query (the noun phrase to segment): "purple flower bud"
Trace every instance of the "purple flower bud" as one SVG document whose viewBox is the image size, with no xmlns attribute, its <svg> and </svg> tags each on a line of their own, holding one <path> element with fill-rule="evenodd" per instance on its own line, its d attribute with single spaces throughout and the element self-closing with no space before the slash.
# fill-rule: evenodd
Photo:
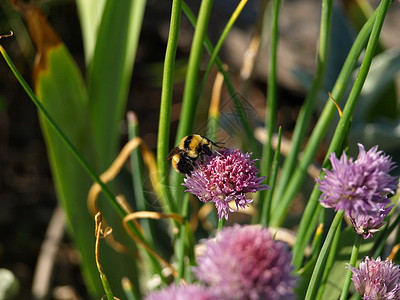
<svg viewBox="0 0 400 300">
<path fill-rule="evenodd" d="M 295 279 L 292 275 L 293 268 L 290 263 L 291 261 L 291 255 L 283 242 L 275 241 L 267 229 L 256 226 L 242 226 L 237 225 L 230 227 L 225 227 L 222 231 L 218 232 L 215 239 L 210 239 L 205 242 L 206 249 L 204 254 L 197 258 L 198 266 L 194 271 L 198 279 L 205 283 L 218 295 L 223 299 L 267 299 L 274 300 L 293 299 L 293 289 L 295 286 Z"/>
<path fill-rule="evenodd" d="M 265 177 L 256 177 L 259 172 L 255 165 L 255 160 L 250 160 L 251 153 L 243 153 L 239 150 L 225 149 L 206 158 L 190 175 L 186 175 L 183 185 L 187 187 L 187 191 L 195 195 L 203 202 L 214 202 L 216 206 L 219 219 L 223 218 L 228 219 L 228 213 L 243 209 L 254 200 L 250 198 L 249 199 L 247 193 L 254 193 L 261 190 L 270 189 L 267 185 L 260 184 L 264 181 Z M 230 207 L 231 202 L 235 207 Z"/>
<path fill-rule="evenodd" d="M 399 284 L 400 274 L 400 269 L 398 265 L 395 265 L 388 259 L 382 262 L 379 256 L 376 261 L 372 258 L 366 257 L 365 260 L 361 262 L 358 269 L 350 265 L 346 265 L 353 273 L 352 279 L 358 293 L 362 296 L 364 300 L 391 300 L 400 299 L 400 288 Z"/>
</svg>

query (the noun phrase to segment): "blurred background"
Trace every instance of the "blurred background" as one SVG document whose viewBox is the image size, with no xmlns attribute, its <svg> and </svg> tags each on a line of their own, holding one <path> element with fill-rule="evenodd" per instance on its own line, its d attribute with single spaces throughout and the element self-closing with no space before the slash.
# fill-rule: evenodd
<svg viewBox="0 0 400 300">
<path fill-rule="evenodd" d="M 88 297 L 80 276 L 79 257 L 63 228 L 63 217 L 56 211 L 57 203 L 36 109 L 8 68 L 2 57 L 0 63 L 0 267 L 11 270 L 19 281 L 19 290 L 15 299 L 32 299 L 32 284 L 40 252 L 43 247 L 50 221 L 54 216 L 54 224 L 62 225 L 55 233 L 60 239 L 54 261 L 55 268 L 51 276 L 49 291 L 52 299 L 84 299 Z M 307 88 L 307 79 L 315 68 L 319 28 L 320 0 L 289 0 L 284 2 L 281 12 L 278 66 L 279 92 L 278 124 L 282 126 L 285 137 L 289 138 Z M 139 117 L 140 134 L 154 151 L 156 145 L 163 62 L 168 34 L 171 1 L 159 0 L 148 0 L 138 50 L 136 58 L 127 109 L 135 111 Z M 256 65 L 250 72 L 250 79 L 245 73 L 244 60 L 255 32 L 258 13 L 264 2 L 250 0 L 225 43 L 221 57 L 227 65 L 236 87 L 255 109 L 258 120 L 264 120 L 268 65 L 267 43 L 261 43 Z M 14 36 L 0 41 L 26 80 L 31 84 L 31 73 L 35 50 L 20 14 L 16 12 L 9 0 L 0 0 L 0 34 L 8 34 L 12 29 Z M 85 70 L 81 31 L 74 0 L 44 0 L 34 2 L 43 10 L 49 21 L 63 41 L 84 74 Z M 172 114 L 171 138 L 173 138 L 180 112 L 180 100 L 183 92 L 185 69 L 191 45 L 193 29 L 186 18 L 182 17 L 181 29 L 175 75 L 174 104 Z M 339 24 L 333 27 L 336 43 L 332 42 L 331 53 L 337 56 L 336 65 L 331 66 L 332 74 L 338 69 L 357 29 L 347 18 L 343 3 L 349 1 L 336 1 Z M 395 2 L 389 13 L 383 29 L 381 41 L 385 48 L 400 49 L 400 4 Z M 215 1 L 209 28 L 209 37 L 215 43 L 237 3 L 224 0 Z M 121 145 L 127 140 L 125 125 L 121 123 Z M 215 69 L 205 95 L 210 98 Z M 196 10 L 200 1 L 188 1 L 191 7 Z M 394 80 L 399 91 L 399 75 Z M 375 7 L 378 1 L 374 1 L 370 4 Z M 329 91 L 329 81 L 324 88 Z M 204 56 L 204 68 L 208 58 Z"/>
</svg>

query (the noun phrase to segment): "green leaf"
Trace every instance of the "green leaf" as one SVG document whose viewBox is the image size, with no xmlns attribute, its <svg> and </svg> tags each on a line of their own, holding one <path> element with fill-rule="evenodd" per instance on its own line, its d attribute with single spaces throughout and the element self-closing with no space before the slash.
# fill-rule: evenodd
<svg viewBox="0 0 400 300">
<path fill-rule="evenodd" d="M 119 124 L 123 116 L 127 99 L 134 60 L 136 53 L 145 5 L 145 0 L 120 0 L 116 1 L 112 0 L 108 0 L 105 6 L 103 15 L 99 29 L 97 40 L 89 75 L 89 102 L 91 118 L 93 123 L 94 137 L 98 166 L 102 170 L 109 166 L 117 152 L 119 144 Z"/>
<path fill-rule="evenodd" d="M 42 114 L 40 114 L 41 126 L 46 144 L 54 181 L 56 186 L 58 198 L 66 213 L 70 232 L 73 236 L 77 247 L 81 253 L 83 262 L 82 266 L 88 285 L 92 292 L 101 290 L 100 281 L 96 282 L 94 275 L 97 271 L 94 264 L 88 263 L 94 258 L 93 253 L 94 237 L 94 222 L 87 209 L 86 199 L 91 180 L 51 127 Z M 89 157 L 89 150 L 91 146 L 87 110 L 87 95 L 84 83 L 65 46 L 61 44 L 47 52 L 47 69 L 39 73 L 36 82 L 36 92 L 41 102 L 63 129 L 65 134 L 70 138 L 77 148 L 85 157 Z M 85 227 L 89 230 L 81 230 Z"/>
<path fill-rule="evenodd" d="M 82 33 L 86 64 L 89 65 L 92 59 L 95 46 L 97 38 L 98 29 L 103 13 L 106 0 L 76 0 L 76 3 L 78 10 Z"/>
<path fill-rule="evenodd" d="M 45 118 L 40 114 L 41 124 L 59 200 L 62 204 L 67 216 L 69 230 L 73 237 L 74 241 L 82 256 L 82 267 L 88 288 L 92 293 L 100 297 L 104 293 L 102 289 L 94 258 L 94 220 L 87 209 L 87 196 L 92 180 Z M 90 130 L 87 94 L 83 79 L 78 69 L 64 45 L 60 45 L 47 51 L 46 69 L 38 73 L 36 85 L 36 92 L 41 102 L 62 129 L 64 133 L 72 142 L 80 153 L 90 164 L 94 164 L 95 152 L 91 130 Z M 100 260 L 112 286 L 119 287 L 114 290 L 122 295 L 122 289 L 119 282 L 122 276 L 129 274 L 133 277 L 135 273 L 135 264 L 125 255 L 116 252 L 108 246 L 102 246 L 100 250 L 101 256 Z M 119 231 L 115 230 L 115 234 Z"/>
</svg>

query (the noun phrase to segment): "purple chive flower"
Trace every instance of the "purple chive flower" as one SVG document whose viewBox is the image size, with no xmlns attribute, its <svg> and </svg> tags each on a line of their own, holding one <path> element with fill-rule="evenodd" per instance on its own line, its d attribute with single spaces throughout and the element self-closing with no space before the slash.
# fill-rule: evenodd
<svg viewBox="0 0 400 300">
<path fill-rule="evenodd" d="M 349 265 L 346 267 L 351 270 L 353 274 L 352 279 L 358 293 L 362 296 L 364 300 L 393 300 L 400 299 L 400 288 L 399 284 L 400 274 L 400 270 L 399 266 L 395 265 L 388 259 L 382 262 L 379 256 L 376 261 L 372 258 L 366 257 L 364 261 L 361 262 L 358 269 Z"/>
<path fill-rule="evenodd" d="M 214 202 L 216 206 L 219 219 L 223 218 L 228 219 L 228 212 L 239 211 L 239 208 L 243 209 L 254 200 L 247 197 L 246 193 L 254 193 L 261 190 L 270 189 L 267 185 L 260 184 L 264 181 L 265 177 L 256 177 L 259 172 L 255 165 L 255 160 L 250 159 L 251 153 L 243 153 L 239 150 L 225 149 L 206 158 L 204 162 L 200 164 L 198 168 L 185 178 L 183 185 L 187 187 L 187 191 L 195 195 L 203 202 Z M 236 209 L 231 207 L 229 203 L 236 204 Z"/>
<path fill-rule="evenodd" d="M 148 300 L 188 300 L 186 299 L 195 300 L 219 300 L 210 290 L 205 287 L 198 285 L 190 285 L 184 286 L 186 285 L 176 286 L 175 284 L 171 284 L 170 286 L 162 290 L 149 293 L 145 299 Z"/>
<path fill-rule="evenodd" d="M 358 157 L 354 162 L 352 158 L 348 159 L 344 152 L 339 160 L 333 152 L 330 158 L 332 166 L 332 171 L 324 169 L 326 176 L 321 180 L 316 180 L 320 184 L 319 188 L 323 192 L 320 201 L 322 206 L 339 210 L 343 209 L 348 216 L 357 216 L 358 214 L 369 215 L 377 215 L 377 212 L 388 205 L 390 201 L 386 195 L 393 194 L 397 187 L 397 178 L 390 176 L 389 172 L 395 168 L 390 156 L 385 156 L 382 151 L 377 151 L 377 146 L 373 147 L 367 153 L 361 144 L 359 144 L 359 153 Z"/>
<path fill-rule="evenodd" d="M 382 220 L 386 217 L 393 207 L 393 205 L 386 208 L 382 204 L 380 209 L 378 209 L 374 215 L 370 214 L 369 215 L 361 214 L 355 214 L 355 216 L 350 216 L 350 219 L 353 225 L 355 230 L 358 234 L 362 234 L 364 239 L 368 239 L 373 237 L 373 233 L 377 232 L 384 224 Z"/>
<path fill-rule="evenodd" d="M 207 240 L 205 243 L 206 248 L 205 253 L 197 258 L 198 267 L 194 268 L 194 272 L 197 278 L 208 285 L 213 291 L 223 299 L 265 299 L 274 300 L 293 299 L 293 289 L 295 285 L 295 279 L 291 274 L 294 268 L 290 265 L 291 259 L 291 255 L 283 242 L 275 241 L 267 229 L 255 226 L 251 226 L 247 225 L 243 226 L 236 225 L 231 227 L 225 227 L 222 231 L 218 232 L 216 238 Z"/>
</svg>

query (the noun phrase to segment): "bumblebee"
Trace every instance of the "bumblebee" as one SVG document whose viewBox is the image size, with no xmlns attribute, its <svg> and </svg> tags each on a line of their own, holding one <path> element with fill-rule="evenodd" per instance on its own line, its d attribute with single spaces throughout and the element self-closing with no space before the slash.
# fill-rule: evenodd
<svg viewBox="0 0 400 300">
<path fill-rule="evenodd" d="M 190 174 L 194 170 L 196 166 L 196 162 L 200 159 L 202 161 L 204 160 L 204 156 L 208 155 L 212 155 L 212 146 L 215 146 L 219 148 L 223 148 L 220 143 L 216 143 L 207 138 L 202 136 L 198 134 L 193 134 L 185 137 L 181 140 L 178 146 L 171 150 L 166 160 L 172 159 L 172 165 L 175 170 L 180 173 L 185 174 Z"/>
</svg>

